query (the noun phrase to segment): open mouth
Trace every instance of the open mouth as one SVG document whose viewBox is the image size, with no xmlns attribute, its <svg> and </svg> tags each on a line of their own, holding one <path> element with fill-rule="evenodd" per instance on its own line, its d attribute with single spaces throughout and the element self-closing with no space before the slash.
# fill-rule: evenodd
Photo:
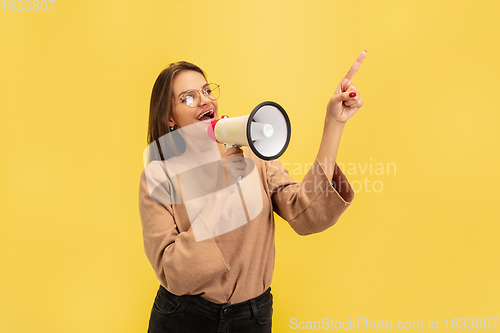
<svg viewBox="0 0 500 333">
<path fill-rule="evenodd" d="M 210 120 L 214 118 L 215 114 L 213 109 L 210 109 L 200 114 L 197 118 L 197 120 L 201 121 L 206 120 Z"/>
</svg>

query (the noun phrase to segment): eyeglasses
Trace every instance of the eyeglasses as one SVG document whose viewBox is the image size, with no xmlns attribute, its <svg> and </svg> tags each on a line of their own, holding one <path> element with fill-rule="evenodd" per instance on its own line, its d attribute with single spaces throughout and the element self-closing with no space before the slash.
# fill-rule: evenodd
<svg viewBox="0 0 500 333">
<path fill-rule="evenodd" d="M 201 102 L 201 91 L 208 98 L 212 100 L 217 100 L 220 96 L 220 89 L 218 84 L 212 83 L 208 83 L 200 89 L 195 89 L 189 90 L 185 92 L 180 96 L 179 101 L 173 103 L 181 102 L 189 107 L 194 108 L 199 106 Z"/>
</svg>

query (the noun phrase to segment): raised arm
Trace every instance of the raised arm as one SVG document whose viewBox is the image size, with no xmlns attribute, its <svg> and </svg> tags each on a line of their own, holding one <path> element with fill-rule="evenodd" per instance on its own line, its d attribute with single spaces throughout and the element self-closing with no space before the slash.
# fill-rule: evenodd
<svg viewBox="0 0 500 333">
<path fill-rule="evenodd" d="M 356 87 L 351 81 L 358 70 L 366 56 L 367 52 L 363 51 L 358 57 L 356 61 L 352 66 L 337 88 L 334 94 L 329 101 L 325 118 L 323 134 L 317 157 L 319 162 L 325 170 L 328 179 L 334 180 L 333 178 L 338 150 L 343 129 L 347 121 L 363 104 L 363 100 L 360 96 L 360 94 Z"/>
<path fill-rule="evenodd" d="M 354 192 L 347 179 L 336 163 L 337 154 L 343 129 L 347 120 L 362 106 L 363 102 L 355 85 L 350 82 L 358 70 L 366 55 L 364 50 L 359 56 L 339 85 L 328 103 L 324 126 L 323 134 L 318 153 L 317 158 L 301 183 L 296 182 L 289 176 L 287 171 L 279 161 L 272 161 L 267 163 L 267 172 L 268 186 L 271 193 L 275 211 L 286 220 L 298 234 L 303 235 L 320 232 L 332 226 L 351 203 L 354 198 Z"/>
</svg>

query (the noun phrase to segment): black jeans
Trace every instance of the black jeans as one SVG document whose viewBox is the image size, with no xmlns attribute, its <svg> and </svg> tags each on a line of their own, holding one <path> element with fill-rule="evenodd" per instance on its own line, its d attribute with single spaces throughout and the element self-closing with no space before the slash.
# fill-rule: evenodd
<svg viewBox="0 0 500 333">
<path fill-rule="evenodd" d="M 154 302 L 149 323 L 148 333 L 164 333 L 169 332 L 182 333 L 186 332 L 193 333 L 266 333 L 271 333 L 273 307 L 272 309 L 273 299 L 269 287 L 264 293 L 257 297 L 244 302 L 233 304 L 217 304 L 209 301 L 198 295 L 190 295 L 178 296 L 171 293 L 162 286 L 160 286 Z"/>
</svg>

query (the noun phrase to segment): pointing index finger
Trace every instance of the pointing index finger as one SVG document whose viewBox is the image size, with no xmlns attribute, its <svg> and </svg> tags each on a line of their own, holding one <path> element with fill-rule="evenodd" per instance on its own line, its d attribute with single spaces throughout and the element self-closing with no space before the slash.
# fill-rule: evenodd
<svg viewBox="0 0 500 333">
<path fill-rule="evenodd" d="M 354 64 L 351 67 L 348 73 L 346 74 L 345 79 L 348 79 L 346 80 L 351 81 L 356 73 L 360 67 L 367 54 L 367 52 L 365 49 L 358 57 Z"/>
</svg>

